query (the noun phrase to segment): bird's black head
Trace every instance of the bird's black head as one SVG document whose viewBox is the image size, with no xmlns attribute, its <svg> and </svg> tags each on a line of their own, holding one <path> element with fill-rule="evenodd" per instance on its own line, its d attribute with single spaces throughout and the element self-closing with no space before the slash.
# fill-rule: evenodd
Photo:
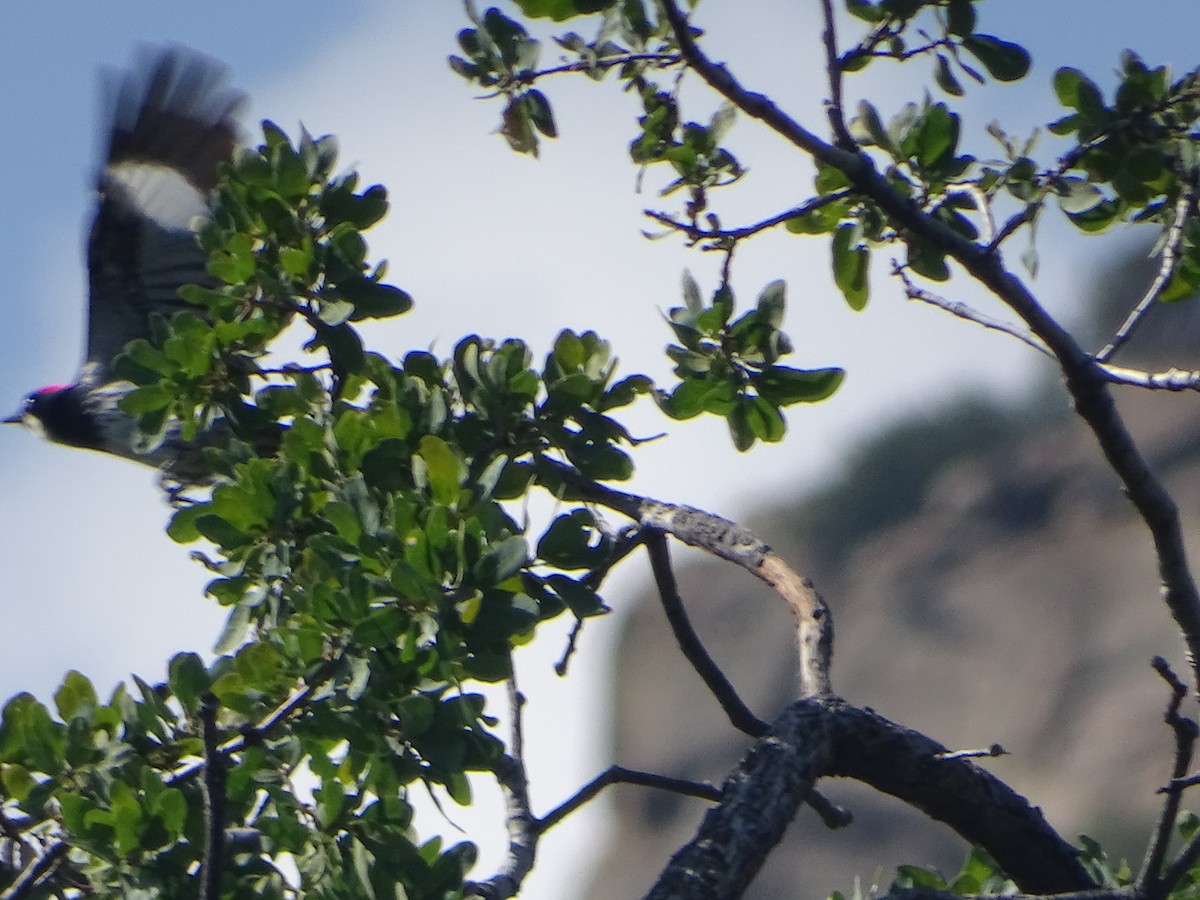
<svg viewBox="0 0 1200 900">
<path fill-rule="evenodd" d="M 51 441 L 87 449 L 101 449 L 103 441 L 98 421 L 85 404 L 85 390 L 79 385 L 54 385 L 39 389 L 26 397 L 23 408 L 17 413 L 3 420 L 5 423 L 22 424 L 34 431 L 42 433 Z"/>
</svg>

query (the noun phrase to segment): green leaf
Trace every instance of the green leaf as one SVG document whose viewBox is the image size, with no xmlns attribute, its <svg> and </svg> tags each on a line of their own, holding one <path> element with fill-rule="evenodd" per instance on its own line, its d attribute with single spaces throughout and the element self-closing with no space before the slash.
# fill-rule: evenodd
<svg viewBox="0 0 1200 900">
<path fill-rule="evenodd" d="M 194 715 L 199 709 L 201 696 L 212 687 L 209 674 L 200 657 L 196 653 L 186 652 L 175 655 L 170 661 L 168 667 L 168 683 L 177 699 L 189 715 Z"/>
<path fill-rule="evenodd" d="M 975 28 L 976 18 L 973 0 L 949 0 L 946 10 L 947 20 L 947 31 L 951 34 L 964 38 L 972 34 Z"/>
<path fill-rule="evenodd" d="M 72 670 L 67 672 L 63 682 L 54 695 L 55 704 L 61 718 L 67 722 L 78 717 L 90 720 L 98 704 L 97 696 L 94 687 L 88 678 L 77 671 Z"/>
<path fill-rule="evenodd" d="M 596 523 L 593 515 L 587 509 L 577 509 L 556 517 L 539 541 L 537 548 L 538 557 L 554 567 L 567 570 L 589 569 L 598 564 L 605 555 L 605 545 L 593 546 L 593 541 L 597 536 Z"/>
<path fill-rule="evenodd" d="M 931 106 L 925 113 L 916 134 L 916 157 L 921 166 L 927 169 L 935 169 L 953 155 L 957 145 L 959 132 L 959 117 L 949 111 L 945 104 L 938 103 Z"/>
<path fill-rule="evenodd" d="M 546 577 L 546 582 L 578 619 L 605 614 L 610 610 L 594 590 L 582 583 L 565 575 L 555 574 Z"/>
<path fill-rule="evenodd" d="M 530 120 L 538 131 L 547 137 L 556 138 L 558 134 L 552 110 L 548 100 L 540 90 L 531 90 L 524 96 L 524 103 L 528 110 Z"/>
<path fill-rule="evenodd" d="M 1097 233 L 1105 230 L 1117 221 L 1120 215 L 1121 208 L 1119 204 L 1112 200 L 1104 200 L 1085 211 L 1077 214 L 1067 213 L 1068 220 L 1080 230 L 1086 233 Z"/>
<path fill-rule="evenodd" d="M 857 229 L 854 224 L 848 223 L 839 226 L 832 240 L 832 259 L 834 280 L 852 310 L 861 311 L 867 304 L 869 297 L 869 250 L 864 246 L 855 246 Z"/>
<path fill-rule="evenodd" d="M 1027 75 L 1031 64 L 1031 56 L 1023 46 L 986 34 L 972 34 L 963 39 L 963 47 L 978 59 L 993 77 L 1002 82 L 1010 82 L 1019 80 Z"/>
<path fill-rule="evenodd" d="M 786 304 L 786 282 L 780 279 L 770 282 L 759 295 L 756 306 L 762 320 L 773 327 L 778 328 L 782 325 Z"/>
<path fill-rule="evenodd" d="M 839 388 L 846 376 L 842 368 L 827 368 L 811 370 L 803 370 L 780 366 L 771 366 L 754 380 L 754 387 L 760 395 L 774 404 L 781 407 L 799 403 L 819 402 L 828 398 Z"/>
<path fill-rule="evenodd" d="M 123 396 L 118 404 L 121 410 L 129 415 L 138 416 L 162 410 L 168 407 L 175 401 L 175 390 L 167 384 L 157 383 L 138 388 Z"/>
<path fill-rule="evenodd" d="M 452 448 L 442 439 L 433 435 L 427 435 L 421 438 L 418 450 L 418 457 L 424 464 L 428 486 L 435 501 L 452 508 L 457 504 L 459 489 L 465 474 L 462 464 Z"/>
<path fill-rule="evenodd" d="M 1102 94 L 1098 86 L 1079 69 L 1064 67 L 1057 70 L 1053 77 L 1053 84 L 1056 95 L 1063 105 L 1077 110 L 1089 119 L 1093 119 L 1103 114 L 1105 107 Z"/>
<path fill-rule="evenodd" d="M 119 855 L 129 854 L 140 846 L 142 819 L 142 810 L 137 798 L 130 787 L 123 782 L 117 781 L 113 783 L 111 794 L 111 808 L 115 838 L 115 849 Z"/>
<path fill-rule="evenodd" d="M 528 546 L 523 536 L 512 535 L 491 548 L 481 559 L 478 567 L 479 577 L 482 584 L 489 586 L 502 584 L 526 566 L 529 560 Z"/>
<path fill-rule="evenodd" d="M 1055 186 L 1055 191 L 1058 197 L 1061 209 L 1067 214 L 1078 214 L 1087 212 L 1093 209 L 1105 199 L 1104 193 L 1096 186 L 1081 178 L 1068 177 L 1060 180 Z"/>
<path fill-rule="evenodd" d="M 521 9 L 523 14 L 531 18 L 550 18 L 556 21 L 563 21 L 579 16 L 602 11 L 614 5 L 617 0 L 515 0 L 517 6 Z"/>
<path fill-rule="evenodd" d="M 953 72 L 948 58 L 941 54 L 937 54 L 935 66 L 935 80 L 941 89 L 952 96 L 961 97 L 964 93 L 962 86 Z"/>
</svg>

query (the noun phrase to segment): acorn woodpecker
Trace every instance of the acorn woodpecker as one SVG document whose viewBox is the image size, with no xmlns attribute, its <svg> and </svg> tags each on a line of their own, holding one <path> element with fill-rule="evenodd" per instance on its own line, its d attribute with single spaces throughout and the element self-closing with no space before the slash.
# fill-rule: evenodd
<svg viewBox="0 0 1200 900">
<path fill-rule="evenodd" d="M 151 337 L 151 317 L 190 307 L 177 292 L 185 284 L 216 285 L 206 269 L 207 255 L 196 242 L 195 223 L 210 215 L 210 196 L 217 183 L 219 166 L 230 159 L 237 143 L 236 115 L 245 95 L 227 86 L 224 66 L 186 47 L 143 48 L 132 68 L 107 80 L 108 124 L 106 159 L 97 181 L 98 201 L 87 244 L 89 303 L 86 357 L 73 384 L 47 386 L 28 395 L 21 411 L 3 421 L 23 424 L 55 442 L 114 454 L 156 467 L 169 482 L 202 483 L 207 473 L 202 448 L 218 440 L 212 432 L 188 443 L 170 428 L 159 446 L 143 451 L 137 446 L 134 420 L 117 405 L 134 386 L 113 373 L 113 361 L 131 340 Z"/>
</svg>

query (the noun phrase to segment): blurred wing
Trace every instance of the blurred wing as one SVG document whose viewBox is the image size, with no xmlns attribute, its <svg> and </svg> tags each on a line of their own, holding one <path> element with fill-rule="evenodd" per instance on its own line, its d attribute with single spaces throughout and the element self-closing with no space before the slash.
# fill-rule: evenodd
<svg viewBox="0 0 1200 900">
<path fill-rule="evenodd" d="M 99 203 L 88 241 L 89 301 L 87 361 L 104 377 L 113 361 L 131 339 L 150 336 L 150 317 L 188 307 L 178 296 L 178 287 L 189 283 L 211 284 L 204 252 L 198 247 L 191 222 L 209 213 L 209 195 L 217 182 L 219 164 L 230 159 L 238 138 L 234 118 L 244 96 L 225 85 L 225 68 L 207 57 L 179 46 L 144 51 L 134 67 L 110 82 L 111 116 L 107 158 L 98 183 Z"/>
</svg>

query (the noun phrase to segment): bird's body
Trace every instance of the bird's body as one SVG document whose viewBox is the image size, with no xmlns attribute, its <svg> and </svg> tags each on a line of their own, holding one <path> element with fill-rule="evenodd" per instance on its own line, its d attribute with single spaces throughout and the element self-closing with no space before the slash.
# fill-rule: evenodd
<svg viewBox="0 0 1200 900">
<path fill-rule="evenodd" d="M 25 423 L 55 442 L 119 455 L 159 468 L 167 479 L 188 482 L 203 479 L 202 446 L 212 441 L 208 436 L 187 443 L 170 429 L 156 447 L 140 447 L 133 419 L 117 406 L 133 386 L 117 377 L 112 362 L 131 340 L 150 337 L 152 319 L 189 307 L 177 292 L 185 284 L 213 285 L 204 252 L 197 243 L 194 224 L 208 215 L 221 164 L 231 159 L 237 141 L 236 112 L 244 97 L 225 84 L 225 68 L 211 59 L 177 46 L 144 51 L 136 65 L 113 80 L 105 159 L 97 181 L 98 202 L 87 245 L 89 304 L 86 358 L 73 384 L 45 387 L 29 395 L 21 412 L 5 421 Z"/>
</svg>

